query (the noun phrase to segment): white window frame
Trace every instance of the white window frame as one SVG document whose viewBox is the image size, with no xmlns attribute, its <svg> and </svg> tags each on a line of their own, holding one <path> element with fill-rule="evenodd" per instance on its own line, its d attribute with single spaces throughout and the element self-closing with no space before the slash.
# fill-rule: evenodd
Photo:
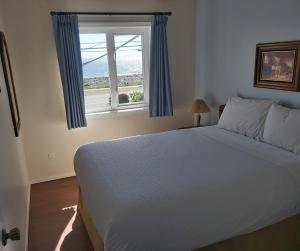
<svg viewBox="0 0 300 251">
<path fill-rule="evenodd" d="M 107 50 L 107 54 L 109 74 L 110 83 L 111 99 L 111 105 L 110 109 L 93 112 L 87 114 L 104 113 L 117 111 L 124 110 L 132 110 L 140 108 L 144 108 L 148 107 L 149 101 L 149 81 L 150 59 L 150 46 L 151 22 L 124 22 L 120 23 L 114 22 L 79 22 L 79 30 L 80 34 L 97 33 L 106 33 Z M 118 95 L 117 74 L 116 55 L 114 39 L 114 35 L 142 35 L 142 42 L 143 80 L 143 85 L 144 101 L 136 104 L 128 103 L 130 104 L 119 104 Z"/>
</svg>

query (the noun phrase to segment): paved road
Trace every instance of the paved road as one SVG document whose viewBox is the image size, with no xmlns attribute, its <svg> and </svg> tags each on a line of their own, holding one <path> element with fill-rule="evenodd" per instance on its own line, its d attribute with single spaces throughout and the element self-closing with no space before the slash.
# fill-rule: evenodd
<svg viewBox="0 0 300 251">
<path fill-rule="evenodd" d="M 110 105 L 109 106 L 110 89 L 106 88 L 108 89 L 92 90 L 85 90 L 85 99 L 86 113 L 90 113 L 102 111 L 109 109 Z M 136 87 L 132 86 L 134 87 L 119 87 L 119 93 L 125 93 L 129 95 L 129 93 L 136 91 L 143 91 L 143 87 Z"/>
</svg>

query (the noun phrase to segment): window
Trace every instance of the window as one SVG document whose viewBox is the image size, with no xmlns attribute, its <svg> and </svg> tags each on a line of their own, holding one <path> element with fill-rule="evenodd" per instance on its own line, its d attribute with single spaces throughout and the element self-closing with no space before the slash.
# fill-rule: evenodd
<svg viewBox="0 0 300 251">
<path fill-rule="evenodd" d="M 136 108 L 146 106 L 148 102 L 149 64 L 150 24 L 144 23 L 125 25 L 123 22 L 122 25 L 111 25 L 96 23 L 80 23 L 80 37 L 85 100 L 86 112 L 88 114 L 101 112 Z"/>
</svg>

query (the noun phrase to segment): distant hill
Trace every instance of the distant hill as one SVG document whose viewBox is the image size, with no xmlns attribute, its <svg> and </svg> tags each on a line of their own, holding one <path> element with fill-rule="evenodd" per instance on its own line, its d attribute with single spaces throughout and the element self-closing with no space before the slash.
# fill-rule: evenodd
<svg viewBox="0 0 300 251">
<path fill-rule="evenodd" d="M 84 88 L 87 89 L 91 89 L 108 88 L 109 86 L 109 78 L 108 76 L 104 76 L 102 77 L 98 77 L 84 78 Z M 131 74 L 129 75 L 119 75 L 118 78 L 118 86 L 137 86 L 142 85 L 143 81 L 143 75 L 141 74 Z"/>
</svg>

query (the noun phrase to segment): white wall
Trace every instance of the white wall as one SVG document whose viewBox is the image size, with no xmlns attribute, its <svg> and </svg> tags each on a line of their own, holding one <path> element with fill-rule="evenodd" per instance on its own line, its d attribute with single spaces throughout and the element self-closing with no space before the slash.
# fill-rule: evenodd
<svg viewBox="0 0 300 251">
<path fill-rule="evenodd" d="M 21 137 L 15 138 L 14 134 L 7 94 L 4 79 L 2 68 L 0 66 L 0 86 L 1 90 L 0 97 L 0 229 L 5 228 L 9 230 L 14 227 L 19 227 L 21 231 L 21 240 L 16 242 L 8 242 L 8 245 L 3 249 L 0 242 L 0 250 L 14 250 L 25 250 L 27 234 L 27 228 L 26 224 L 27 218 L 28 194 L 28 181 L 23 150 L 22 141 Z M 4 26 L 2 20 L 2 13 L 0 12 L 0 30 L 4 32 Z M 0 11 L 2 8 L 2 3 L 0 0 Z"/>
<path fill-rule="evenodd" d="M 194 33 L 195 17 L 195 0 L 186 1 L 176 0 L 101 0 L 29 0 L 25 1 L 11 0 L 4 0 L 5 21 L 7 25 L 7 34 L 12 50 L 11 55 L 14 66 L 14 73 L 18 90 L 20 94 L 20 105 L 23 122 L 22 129 L 24 136 L 25 153 L 31 181 L 33 181 L 73 174 L 73 159 L 74 151 L 81 145 L 89 142 L 173 129 L 185 125 L 193 124 L 193 118 L 188 109 L 194 98 L 194 57 L 195 37 Z M 66 125 L 63 98 L 52 28 L 51 18 L 49 14 L 49 10 L 82 11 L 173 11 L 173 16 L 169 18 L 168 31 L 170 59 L 173 86 L 173 97 L 175 113 L 174 118 L 161 118 L 149 119 L 147 112 L 129 113 L 121 116 L 107 117 L 99 117 L 88 119 L 88 127 L 84 129 L 79 129 L 68 131 Z M 48 153 L 56 153 L 56 158 L 53 162 L 48 160 Z"/>
<path fill-rule="evenodd" d="M 248 97 L 269 98 L 282 99 L 287 105 L 300 107 L 300 93 L 256 88 L 253 87 L 255 56 L 255 48 L 257 43 L 296 40 L 300 40 L 300 17 L 299 13 L 300 7 L 300 1 L 298 0 L 227 0 L 197 0 L 197 30 L 196 83 L 196 96 L 205 98 L 212 106 L 216 107 L 221 104 L 225 103 L 229 96 L 238 94 Z M 213 116 L 212 122 L 216 121 L 216 116 Z"/>
</svg>

